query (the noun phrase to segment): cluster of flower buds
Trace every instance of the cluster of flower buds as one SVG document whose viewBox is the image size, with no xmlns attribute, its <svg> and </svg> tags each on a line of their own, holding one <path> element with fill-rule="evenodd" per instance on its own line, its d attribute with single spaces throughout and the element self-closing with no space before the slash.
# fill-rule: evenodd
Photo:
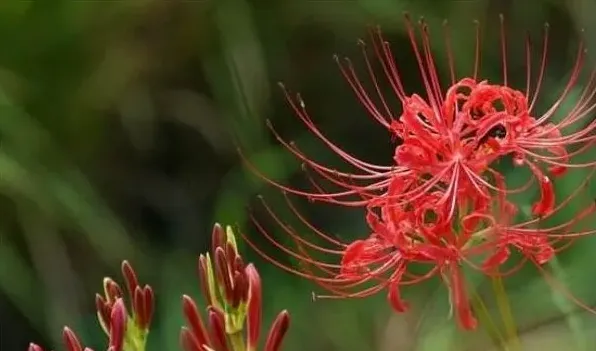
<svg viewBox="0 0 596 351">
<path fill-rule="evenodd" d="M 213 350 L 224 351 L 257 351 L 261 325 L 262 305 L 262 294 L 260 277 L 253 264 L 246 265 L 238 252 L 235 236 L 231 227 L 227 227 L 226 231 L 217 223 L 212 230 L 212 256 L 208 253 L 199 257 L 199 274 L 202 291 L 208 305 L 207 310 L 208 329 L 203 321 L 196 303 L 190 296 L 183 296 L 183 310 L 189 325 L 181 329 L 181 343 L 184 351 L 209 351 Z M 284 310 L 278 315 L 269 331 L 263 351 L 276 351 L 280 349 L 282 340 L 289 326 L 289 313 Z"/>
<path fill-rule="evenodd" d="M 154 308 L 154 296 L 152 288 L 147 285 L 140 287 L 135 271 L 128 262 L 124 261 L 121 267 L 126 284 L 131 307 L 132 315 L 128 314 L 124 299 L 123 291 L 117 283 L 110 278 L 104 278 L 104 296 L 96 294 L 96 305 L 99 322 L 109 339 L 107 351 L 145 351 L 145 346 Z M 63 333 L 63 339 L 67 351 L 94 351 L 88 347 L 84 348 L 75 333 L 70 328 L 65 327 Z M 44 351 L 41 347 L 31 342 L 28 351 Z"/>
</svg>

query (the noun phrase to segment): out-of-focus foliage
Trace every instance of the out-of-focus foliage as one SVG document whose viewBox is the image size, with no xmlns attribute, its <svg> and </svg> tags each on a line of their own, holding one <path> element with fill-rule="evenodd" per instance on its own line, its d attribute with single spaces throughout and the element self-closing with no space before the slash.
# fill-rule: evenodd
<svg viewBox="0 0 596 351">
<path fill-rule="evenodd" d="M 575 37 L 585 27 L 588 47 L 596 47 L 595 5 L 594 1 L 544 1 L 324 0 L 228 0 L 16 1 L 0 2 L 0 165 L 0 343 L 2 350 L 24 350 L 31 339 L 57 345 L 55 338 L 64 323 L 73 326 L 91 347 L 103 344 L 93 311 L 93 293 L 101 288 L 101 277 L 113 274 L 122 258 L 132 261 L 141 277 L 157 289 L 156 324 L 149 338 L 150 350 L 176 350 L 179 326 L 183 323 L 180 297 L 183 292 L 197 296 L 196 257 L 205 250 L 213 221 L 233 223 L 252 234 L 246 207 L 261 193 L 275 206 L 284 200 L 243 168 L 235 149 L 240 145 L 251 160 L 275 179 L 303 186 L 299 164 L 270 137 L 264 122 L 270 118 L 282 133 L 332 165 L 334 161 L 291 113 L 274 83 L 282 79 L 290 89 L 301 92 L 319 126 L 337 141 L 363 158 L 382 163 L 390 162 L 392 150 L 381 129 L 375 126 L 354 99 L 332 60 L 333 53 L 350 56 L 360 63 L 356 40 L 366 35 L 366 24 L 381 24 L 403 67 L 408 91 L 422 89 L 403 29 L 401 13 L 406 10 L 429 21 L 439 64 L 444 69 L 447 56 L 442 48 L 441 21 L 449 19 L 459 74 L 472 71 L 475 18 L 483 24 L 483 77 L 498 80 L 501 74 L 497 25 L 499 12 L 505 13 L 510 39 L 510 64 L 516 84 L 523 84 L 524 53 L 522 35 L 527 28 L 538 39 L 544 21 L 551 22 L 552 44 L 543 95 L 545 107 L 560 92 L 573 58 Z M 411 315 L 389 315 L 383 296 L 360 301 L 311 300 L 312 286 L 269 265 L 245 248 L 241 248 L 259 267 L 265 286 L 265 324 L 270 323 L 273 313 L 287 307 L 292 315 L 292 326 L 285 342 L 287 350 L 406 350 L 415 346 L 423 350 L 447 349 L 461 337 L 447 318 L 446 298 L 432 282 L 405 292 L 417 307 Z M 549 345 L 593 345 L 594 315 L 572 315 L 576 307 L 551 289 L 535 271 L 529 269 L 510 281 L 510 299 L 530 350 Z M 591 258 L 595 241 L 586 240 L 563 255 L 553 270 L 577 295 L 591 304 L 596 301 Z M 367 232 L 362 213 L 313 205 L 301 206 L 316 224 L 342 238 L 354 238 Z M 575 171 L 558 189 L 570 192 L 585 175 Z M 483 336 L 469 333 L 467 342 L 481 344 Z M 593 200 L 593 185 L 577 205 Z M 489 283 L 477 281 L 479 292 L 490 292 Z M 521 176 L 511 171 L 511 182 Z"/>
</svg>

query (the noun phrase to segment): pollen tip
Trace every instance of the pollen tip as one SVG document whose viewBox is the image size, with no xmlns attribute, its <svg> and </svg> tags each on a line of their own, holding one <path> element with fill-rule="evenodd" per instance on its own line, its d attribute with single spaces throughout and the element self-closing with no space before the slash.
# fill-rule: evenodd
<svg viewBox="0 0 596 351">
<path fill-rule="evenodd" d="M 478 19 L 474 19 L 472 20 L 473 24 L 474 24 L 478 26 L 480 23 Z"/>
<path fill-rule="evenodd" d="M 449 22 L 448 23 L 448 19 L 444 19 L 442 23 L 444 27 L 445 26 L 448 26 Z"/>
<path fill-rule="evenodd" d="M 366 44 L 364 40 L 362 39 L 358 39 L 357 41 L 357 45 L 364 47 L 366 47 Z"/>
<path fill-rule="evenodd" d="M 278 81 L 277 83 L 279 87 L 283 89 L 284 91 L 285 89 L 285 85 L 282 81 Z"/>
<path fill-rule="evenodd" d="M 499 16 L 500 21 L 503 22 L 504 21 L 504 17 L 503 13 L 500 13 Z"/>
<path fill-rule="evenodd" d="M 257 194 L 256 196 L 259 200 L 263 201 L 261 200 L 264 200 L 264 196 L 261 194 Z"/>
<path fill-rule="evenodd" d="M 313 302 L 316 302 L 317 298 L 317 296 L 313 290 L 311 293 L 311 297 Z"/>
<path fill-rule="evenodd" d="M 549 22 L 545 22 L 544 24 L 544 28 L 547 29 L 551 26 L 550 25 Z"/>
<path fill-rule="evenodd" d="M 333 54 L 333 56 L 332 56 L 335 61 L 339 63 L 339 56 L 337 54 Z"/>
</svg>

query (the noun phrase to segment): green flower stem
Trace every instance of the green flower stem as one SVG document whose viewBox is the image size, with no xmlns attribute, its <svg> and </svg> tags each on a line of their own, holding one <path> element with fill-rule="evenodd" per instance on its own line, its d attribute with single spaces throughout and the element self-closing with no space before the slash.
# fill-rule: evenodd
<svg viewBox="0 0 596 351">
<path fill-rule="evenodd" d="M 482 299 L 475 290 L 474 290 L 472 303 L 476 312 L 478 318 L 492 340 L 500 346 L 502 350 L 507 350 L 507 341 L 503 336 L 501 332 L 495 323 Z"/>
<path fill-rule="evenodd" d="M 497 275 L 492 279 L 494 293 L 497 301 L 497 305 L 502 319 L 507 337 L 508 345 L 507 349 L 516 350 L 522 350 L 521 343 L 519 339 L 515 322 L 512 314 L 510 305 L 501 277 Z"/>
<path fill-rule="evenodd" d="M 232 348 L 233 351 L 246 351 L 246 348 L 244 340 L 244 336 L 242 332 L 243 331 L 241 331 L 230 334 L 228 334 L 229 338 Z"/>
<path fill-rule="evenodd" d="M 126 351 L 145 351 L 146 347 L 146 344 L 145 340 L 135 339 L 137 340 L 128 341 L 124 343 L 123 350 Z"/>
<path fill-rule="evenodd" d="M 124 336 L 124 340 L 123 351 L 146 351 L 146 346 L 147 336 L 148 332 L 145 330 L 140 330 L 136 325 L 133 319 L 129 319 L 126 331 Z"/>
</svg>

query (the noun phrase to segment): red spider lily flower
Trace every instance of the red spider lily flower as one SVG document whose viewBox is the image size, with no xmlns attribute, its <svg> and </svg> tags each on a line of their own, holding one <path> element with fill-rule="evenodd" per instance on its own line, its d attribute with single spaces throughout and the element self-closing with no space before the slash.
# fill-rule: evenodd
<svg viewBox="0 0 596 351">
<path fill-rule="evenodd" d="M 202 318 L 196 303 L 192 298 L 186 295 L 183 296 L 183 311 L 189 326 L 181 328 L 180 343 L 185 351 L 237 350 L 248 351 L 257 351 L 261 325 L 262 295 L 261 280 L 257 270 L 253 264 L 246 265 L 238 252 L 234 233 L 230 226 L 225 231 L 219 224 L 215 224 L 212 233 L 212 246 L 213 262 L 209 253 L 200 256 L 198 268 L 202 292 L 207 302 L 207 328 Z M 275 320 L 268 334 L 264 348 L 265 351 L 280 351 L 281 343 L 289 325 L 289 315 L 287 311 L 282 311 Z"/>
<path fill-rule="evenodd" d="M 577 231 L 577 227 L 596 210 L 593 204 L 568 221 L 548 228 L 539 228 L 544 220 L 551 218 L 578 195 L 596 171 L 596 161 L 571 161 L 585 153 L 594 144 L 596 124 L 591 118 L 596 108 L 596 69 L 591 71 L 588 80 L 571 109 L 560 118 L 561 107 L 575 89 L 584 70 L 585 52 L 583 41 L 579 43 L 577 57 L 569 79 L 560 95 L 546 112 L 538 114 L 536 106 L 547 67 L 549 27 L 545 25 L 537 77 L 533 77 L 532 60 L 533 46 L 528 36 L 525 41 L 526 85 L 522 91 L 508 85 L 507 45 L 503 16 L 501 22 L 502 82 L 496 83 L 480 79 L 480 26 L 476 24 L 476 42 L 473 75 L 457 79 L 448 25 L 444 28 L 449 76 L 447 88 L 441 81 L 432 52 L 429 30 L 424 21 L 420 20 L 418 36 L 415 26 L 406 14 L 406 28 L 425 90 L 425 96 L 406 93 L 393 54 L 379 29 L 371 30 L 371 50 L 401 106 L 401 113 L 393 112 L 381 89 L 365 44 L 361 42 L 366 70 L 374 91 L 368 92 L 348 59 L 344 64 L 337 60 L 342 74 L 369 115 L 384 128 L 395 142 L 393 165 L 377 165 L 362 160 L 338 146 L 319 129 L 308 113 L 300 94 L 295 99 L 283 88 L 287 100 L 297 116 L 317 138 L 356 171 L 341 171 L 327 167 L 306 155 L 294 143 L 285 141 L 268 121 L 269 127 L 278 141 L 302 162 L 304 167 L 341 190 L 330 192 L 309 174 L 314 191 L 291 188 L 268 178 L 243 157 L 248 167 L 263 179 L 288 194 L 303 196 L 312 200 L 344 206 L 361 207 L 367 211 L 367 222 L 371 230 L 368 237 L 349 243 L 344 243 L 314 227 L 298 211 L 286 195 L 287 203 L 296 217 L 324 241 L 325 245 L 306 240 L 281 220 L 265 202 L 263 207 L 288 234 L 297 246 L 290 249 L 279 242 L 253 217 L 256 227 L 277 249 L 301 262 L 301 268 L 293 268 L 272 258 L 245 236 L 246 241 L 259 253 L 281 268 L 314 281 L 332 293 L 326 297 L 366 297 L 387 288 L 389 301 L 396 311 L 404 311 L 408 305 L 400 299 L 400 288 L 438 275 L 448 288 L 460 325 L 467 330 L 477 326 L 467 298 L 465 276 L 461 267 L 464 263 L 489 275 L 505 276 L 516 272 L 527 259 L 540 267 L 575 239 L 596 233 L 593 229 Z M 565 175 L 570 168 L 591 169 L 583 184 L 569 196 L 556 202 L 554 179 Z M 510 156 L 515 167 L 527 167 L 534 176 L 520 188 L 509 188 L 494 164 Z M 534 180 L 541 192 L 531 211 L 534 218 L 516 223 L 517 208 L 507 197 L 529 190 Z M 510 270 L 501 271 L 509 260 L 511 249 L 521 252 L 525 259 Z M 429 266 L 426 274 L 416 275 L 410 268 L 413 264 Z M 320 259 L 320 255 L 338 255 L 339 264 Z"/>
<path fill-rule="evenodd" d="M 503 83 L 495 84 L 479 79 L 480 51 L 479 26 L 476 31 L 477 43 L 473 76 L 456 80 L 453 53 L 448 49 L 450 85 L 443 94 L 431 50 L 428 26 L 420 21 L 421 39 L 419 45 L 411 19 L 406 14 L 406 26 L 426 91 L 426 99 L 417 94 L 407 95 L 404 89 L 398 69 L 388 43 L 384 41 L 379 29 L 370 31 L 373 51 L 402 108 L 401 115 L 392 112 L 380 88 L 364 43 L 361 42 L 368 74 L 379 102 L 375 103 L 372 95 L 365 90 L 350 61 L 342 63 L 337 59 L 341 72 L 368 113 L 397 140 L 393 165 L 376 165 L 359 159 L 341 148 L 321 132 L 306 110 L 306 106 L 299 93 L 294 99 L 283 87 L 287 100 L 296 114 L 312 133 L 359 173 L 344 172 L 326 167 L 307 156 L 293 143 L 284 141 L 268 121 L 269 127 L 280 142 L 308 168 L 314 171 L 326 180 L 345 189 L 337 192 L 327 192 L 310 177 L 316 191 L 312 192 L 290 188 L 266 177 L 248 162 L 248 166 L 265 180 L 289 193 L 300 195 L 314 200 L 349 206 L 369 205 L 375 198 L 386 193 L 388 185 L 397 178 L 402 179 L 402 190 L 392 195 L 395 201 L 404 203 L 440 188 L 449 188 L 442 201 L 455 207 L 456 189 L 464 186 L 478 190 L 480 196 L 491 197 L 487 190 L 513 192 L 513 190 L 498 189 L 485 178 L 498 172 L 490 166 L 494 161 L 512 154 L 517 166 L 526 165 L 532 170 L 542 189 L 543 197 L 534 205 L 534 215 L 544 215 L 552 210 L 554 194 L 549 177 L 541 170 L 541 165 L 547 165 L 551 174 L 555 176 L 564 174 L 569 167 L 592 167 L 596 162 L 571 163 L 569 158 L 584 153 L 595 140 L 593 133 L 596 123 L 589 120 L 590 113 L 596 108 L 596 70 L 592 71 L 589 80 L 571 111 L 557 122 L 554 117 L 577 83 L 583 68 L 585 53 L 583 42 L 579 43 L 577 58 L 568 82 L 559 97 L 543 115 L 536 115 L 535 107 L 545 73 L 548 44 L 548 27 L 546 25 L 537 82 L 532 92 L 531 61 L 532 46 L 528 37 L 526 42 L 527 74 L 525 92 L 508 86 L 508 76 L 506 54 L 507 44 L 502 24 Z M 449 32 L 446 27 L 446 44 L 450 47 Z M 572 146 L 578 148 L 570 154 L 566 149 Z M 577 131 L 563 132 L 576 126 Z M 360 200 L 349 200 L 356 195 Z M 489 189 L 481 191 L 483 185 Z"/>
</svg>

